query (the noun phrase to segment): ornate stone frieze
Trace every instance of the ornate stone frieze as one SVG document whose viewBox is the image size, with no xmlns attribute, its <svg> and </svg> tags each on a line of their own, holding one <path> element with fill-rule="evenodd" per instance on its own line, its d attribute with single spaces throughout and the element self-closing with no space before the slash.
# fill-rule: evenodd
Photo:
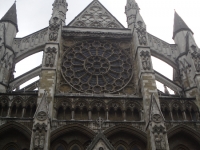
<svg viewBox="0 0 200 150">
<path fill-rule="evenodd" d="M 59 18 L 55 17 L 53 19 L 53 23 L 49 25 L 49 40 L 52 41 L 57 41 L 58 36 L 58 32 L 60 28 L 60 23 Z"/>
<path fill-rule="evenodd" d="M 45 65 L 47 67 L 53 67 L 54 65 L 55 60 L 56 56 L 56 54 L 57 52 L 55 47 L 51 48 L 52 47 L 48 47 L 45 52 L 46 52 Z"/>
<path fill-rule="evenodd" d="M 73 36 L 72 37 L 76 36 L 85 37 L 101 37 L 116 38 L 121 38 L 119 39 L 124 38 L 131 38 L 132 36 L 131 34 L 127 33 L 119 33 L 103 32 L 91 32 L 87 31 L 89 32 L 75 31 L 63 31 L 62 34 L 63 37 L 69 37 Z"/>
<path fill-rule="evenodd" d="M 93 1 L 87 8 L 86 10 L 85 10 L 72 21 L 69 25 L 69 26 L 80 27 L 84 27 L 101 28 L 124 28 L 119 22 L 116 18 L 111 15 L 108 10 L 105 9 L 105 7 L 103 7 L 99 1 Z"/>
<path fill-rule="evenodd" d="M 137 23 L 138 27 L 137 29 L 138 39 L 140 45 L 147 45 L 147 36 L 146 38 L 147 35 L 146 30 L 146 26 L 145 28 L 142 21 L 138 21 Z"/>
<path fill-rule="evenodd" d="M 144 70 L 151 70 L 151 66 L 150 57 L 150 52 L 148 51 L 141 51 L 140 55 L 141 57 L 142 66 Z"/>
</svg>

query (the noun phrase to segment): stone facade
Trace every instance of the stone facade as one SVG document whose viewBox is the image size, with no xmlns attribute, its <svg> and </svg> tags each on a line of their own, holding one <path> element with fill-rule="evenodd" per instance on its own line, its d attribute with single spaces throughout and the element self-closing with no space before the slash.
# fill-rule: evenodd
<svg viewBox="0 0 200 150">
<path fill-rule="evenodd" d="M 0 150 L 7 150 L 100 150 L 198 150 L 200 146 L 200 120 L 199 116 L 200 100 L 200 73 L 200 51 L 194 40 L 192 31 L 175 11 L 173 38 L 176 44 L 170 44 L 148 33 L 145 22 L 140 14 L 139 7 L 134 0 L 128 0 L 125 9 L 128 27 L 126 28 L 97 0 L 93 0 L 69 25 L 65 25 L 68 7 L 66 0 L 56 0 L 53 4 L 53 11 L 48 27 L 23 38 L 15 38 L 18 31 L 16 9 L 15 3 L 0 21 Z M 13 76 L 15 65 L 21 60 L 39 51 L 44 51 L 41 65 L 15 79 Z M 157 57 L 172 66 L 174 71 L 173 81 L 153 70 L 151 56 Z M 22 89 L 18 87 L 35 76 L 40 76 L 39 80 Z M 164 84 L 165 92 L 159 91 L 156 86 L 156 80 Z M 173 90 L 175 94 L 170 94 L 167 87 Z M 35 87 L 39 89 L 34 91 Z"/>
</svg>

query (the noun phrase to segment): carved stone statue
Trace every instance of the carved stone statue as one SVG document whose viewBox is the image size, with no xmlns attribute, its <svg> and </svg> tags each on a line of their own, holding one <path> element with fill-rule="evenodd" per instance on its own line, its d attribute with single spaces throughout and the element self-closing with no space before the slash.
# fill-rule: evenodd
<svg viewBox="0 0 200 150">
<path fill-rule="evenodd" d="M 142 51 L 140 55 L 142 60 L 142 65 L 144 70 L 150 70 L 151 69 L 150 56 L 149 52 L 148 51 L 144 52 L 146 51 Z"/>
<path fill-rule="evenodd" d="M 45 140 L 45 138 L 43 132 L 40 137 L 40 141 L 39 146 L 40 148 L 44 148 Z"/>
<path fill-rule="evenodd" d="M 39 137 L 40 139 L 39 131 L 36 131 L 34 141 L 34 146 L 36 149 L 39 145 Z"/>
<path fill-rule="evenodd" d="M 166 145 L 162 135 L 155 135 L 155 142 L 156 150 L 166 150 L 166 147 L 165 149 Z"/>
<path fill-rule="evenodd" d="M 61 25 L 57 22 L 59 22 L 59 18 L 55 17 L 53 18 L 53 22 L 54 23 L 50 24 L 49 29 L 50 31 L 49 36 L 49 40 L 52 41 L 56 41 L 58 37 L 58 33 L 60 26 Z"/>
<path fill-rule="evenodd" d="M 46 52 L 45 65 L 47 67 L 53 67 L 54 66 L 55 58 L 57 51 L 56 53 L 56 48 L 52 47 L 54 48 L 49 48 L 51 47 L 47 48 Z"/>
<path fill-rule="evenodd" d="M 146 45 L 147 43 L 146 33 L 146 29 L 147 28 L 143 27 L 143 22 L 142 21 L 138 21 L 138 26 L 140 27 L 137 28 L 138 38 L 140 45 Z"/>
</svg>

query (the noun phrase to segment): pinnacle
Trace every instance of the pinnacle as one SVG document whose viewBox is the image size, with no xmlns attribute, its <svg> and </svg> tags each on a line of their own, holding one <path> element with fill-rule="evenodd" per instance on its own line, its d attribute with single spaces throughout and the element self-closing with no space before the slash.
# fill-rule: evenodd
<svg viewBox="0 0 200 150">
<path fill-rule="evenodd" d="M 192 31 L 183 20 L 177 13 L 175 10 L 174 19 L 174 24 L 173 39 L 174 39 L 176 34 L 181 31 L 186 30 L 192 32 L 193 35 L 193 32 Z"/>
<path fill-rule="evenodd" d="M 1 22 L 9 22 L 13 24 L 13 26 L 14 24 L 18 32 L 17 16 L 17 15 L 16 11 L 17 13 L 16 8 L 16 0 L 15 2 L 12 6 L 2 18 L 0 21 Z"/>
</svg>

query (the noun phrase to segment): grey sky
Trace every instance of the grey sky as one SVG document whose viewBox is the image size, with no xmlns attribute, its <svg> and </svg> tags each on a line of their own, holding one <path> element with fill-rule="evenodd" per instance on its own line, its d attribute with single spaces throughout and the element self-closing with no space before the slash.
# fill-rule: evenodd
<svg viewBox="0 0 200 150">
<path fill-rule="evenodd" d="M 200 0 L 136 0 L 141 10 L 140 12 L 147 26 L 147 31 L 152 34 L 165 41 L 173 44 L 172 35 L 173 30 L 174 8 L 194 33 L 195 38 L 198 46 L 200 42 L 200 23 L 199 18 L 200 10 L 199 8 L 200 4 Z M 19 30 L 17 37 L 22 37 L 37 31 L 44 28 L 48 26 L 48 23 L 52 13 L 52 5 L 55 0 L 17 0 L 17 10 Z M 126 0 L 98 0 L 127 28 L 126 22 L 126 18 L 125 11 Z M 67 0 L 68 4 L 68 9 L 66 23 L 67 24 L 83 10 L 92 0 Z M 41 53 L 39 58 L 39 56 L 31 60 L 27 61 L 29 65 L 23 65 L 19 63 L 16 68 L 17 74 L 21 74 L 19 70 L 23 67 L 25 71 L 26 70 L 33 67 L 36 63 L 32 62 L 41 62 Z M 14 0 L 0 0 L 0 18 L 4 15 L 14 2 Z M 157 65 L 157 61 L 154 61 L 154 67 L 158 70 L 163 70 L 163 65 Z M 172 72 L 165 68 L 166 72 L 162 73 L 171 78 Z"/>
</svg>

